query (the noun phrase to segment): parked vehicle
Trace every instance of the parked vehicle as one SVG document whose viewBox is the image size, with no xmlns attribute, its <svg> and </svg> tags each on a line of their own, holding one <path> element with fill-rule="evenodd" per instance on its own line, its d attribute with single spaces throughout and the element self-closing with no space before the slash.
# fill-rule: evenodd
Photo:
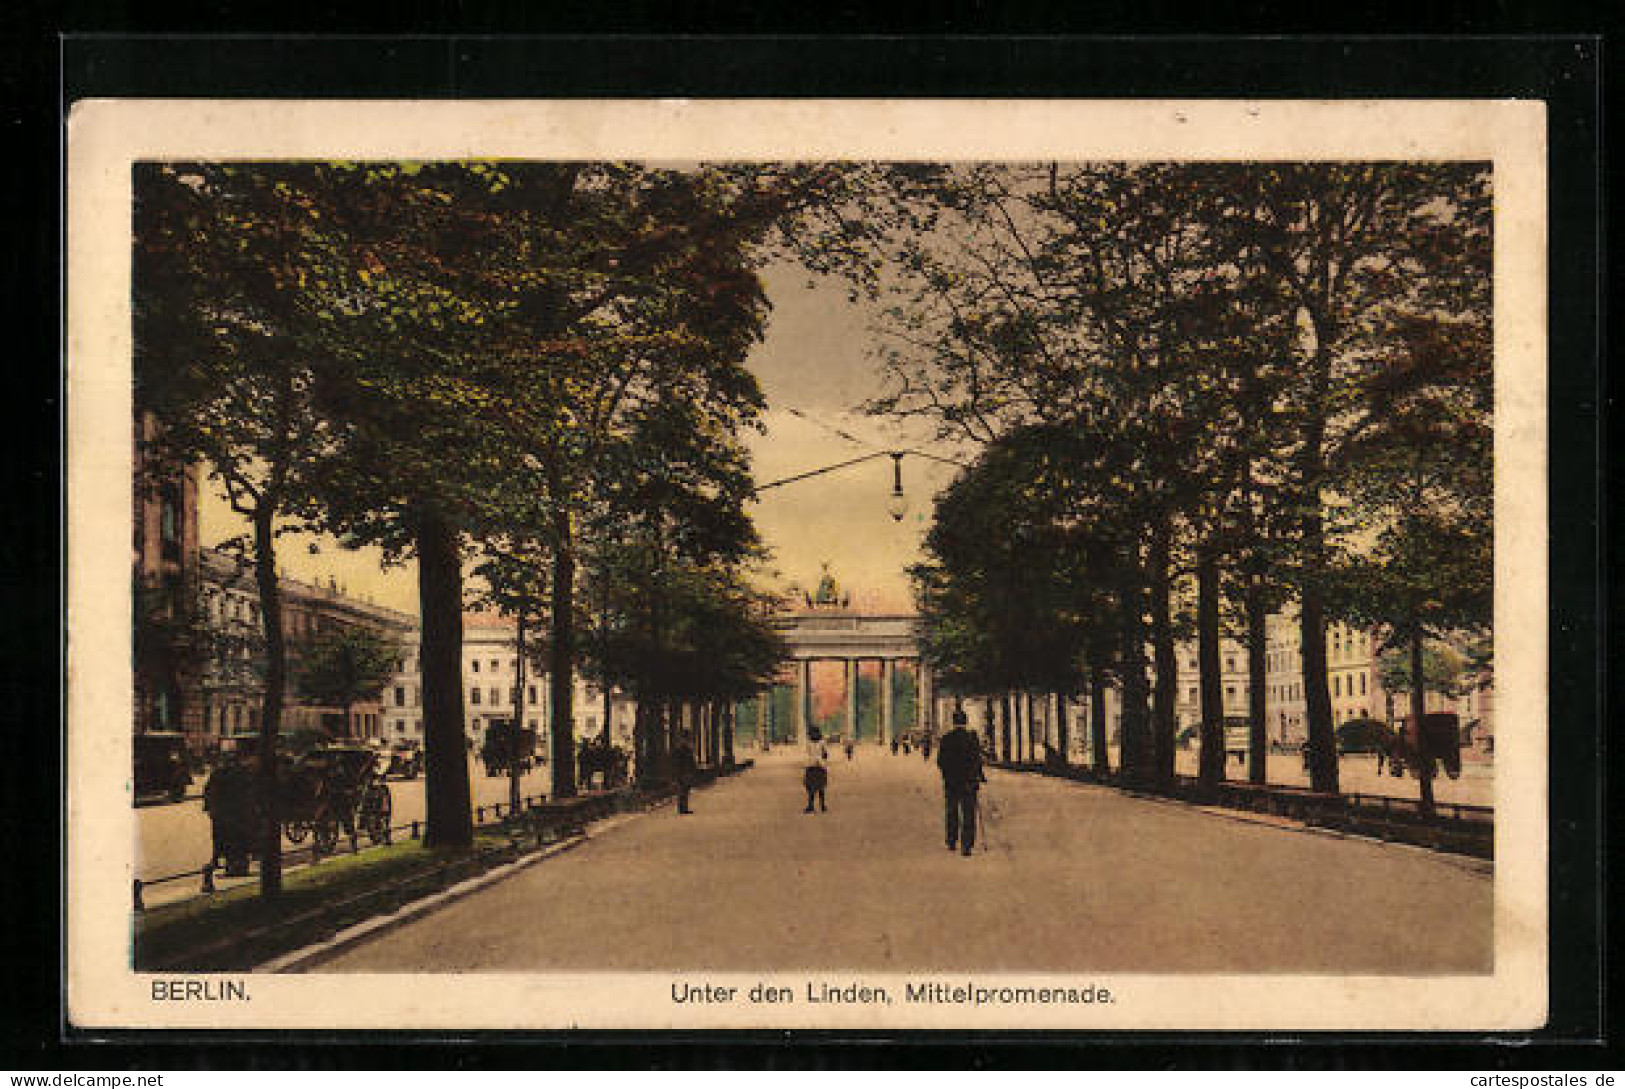
<svg viewBox="0 0 1625 1089">
<path fill-rule="evenodd" d="M 420 743 L 414 739 L 402 739 L 394 742 L 391 747 L 386 774 L 408 779 L 414 779 L 422 772 L 424 756 Z"/>
<path fill-rule="evenodd" d="M 174 801 L 182 800 L 192 781 L 193 773 L 187 747 L 187 736 L 178 732 L 151 731 L 133 736 L 133 788 L 136 796 L 163 795 Z"/>
<path fill-rule="evenodd" d="M 1366 718 L 1356 718 L 1345 722 L 1336 728 L 1337 751 L 1341 754 L 1361 754 L 1381 752 L 1386 753 L 1392 746 L 1392 731 L 1382 721 Z"/>
<path fill-rule="evenodd" d="M 1399 777 L 1409 770 L 1413 777 L 1419 777 L 1424 766 L 1431 772 L 1436 761 L 1450 779 L 1457 779 L 1461 773 L 1460 728 L 1458 716 L 1453 713 L 1428 713 L 1423 716 L 1420 730 L 1408 714 L 1402 719 L 1398 730 L 1393 734 L 1388 754 L 1389 775 Z"/>
</svg>

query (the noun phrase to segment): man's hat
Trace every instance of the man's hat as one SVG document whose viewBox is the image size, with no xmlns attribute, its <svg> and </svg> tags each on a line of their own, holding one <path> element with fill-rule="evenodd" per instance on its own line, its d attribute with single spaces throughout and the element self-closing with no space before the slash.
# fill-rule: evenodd
<svg viewBox="0 0 1625 1089">
<path fill-rule="evenodd" d="M 808 736 L 810 741 L 817 742 L 822 740 L 821 730 L 815 726 L 811 726 L 808 730 Z"/>
<path fill-rule="evenodd" d="M 959 726 L 966 725 L 968 721 L 965 712 L 962 710 L 956 709 L 952 714 L 951 720 L 954 725 Z"/>
</svg>

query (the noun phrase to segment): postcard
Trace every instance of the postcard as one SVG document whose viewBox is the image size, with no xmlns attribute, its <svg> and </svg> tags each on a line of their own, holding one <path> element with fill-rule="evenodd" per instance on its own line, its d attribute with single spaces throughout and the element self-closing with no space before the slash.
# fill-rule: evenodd
<svg viewBox="0 0 1625 1089">
<path fill-rule="evenodd" d="M 76 1028 L 387 1030 L 620 1029 L 1479 1031 L 1538 1029 L 1547 1016 L 1546 119 L 1538 101 L 693 100 L 388 102 L 85 100 L 68 121 L 67 1016 Z"/>
</svg>

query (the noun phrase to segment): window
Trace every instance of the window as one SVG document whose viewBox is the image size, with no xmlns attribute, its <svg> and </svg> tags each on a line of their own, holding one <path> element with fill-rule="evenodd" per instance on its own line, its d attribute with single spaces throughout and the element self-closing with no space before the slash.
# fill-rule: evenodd
<svg viewBox="0 0 1625 1089">
<path fill-rule="evenodd" d="M 476 673 L 480 672 L 481 662 L 477 659 L 472 659 L 471 664 L 472 672 Z"/>
<path fill-rule="evenodd" d="M 419 686 L 414 685 L 412 688 L 412 706 L 418 706 L 421 704 L 421 690 Z"/>
<path fill-rule="evenodd" d="M 536 719 L 532 718 L 533 719 L 528 720 L 528 725 L 529 729 L 534 730 L 538 729 L 538 723 Z"/>
<path fill-rule="evenodd" d="M 1342 695 L 1341 688 L 1341 677 L 1335 676 L 1333 678 L 1333 693 L 1334 697 L 1339 697 Z"/>
<path fill-rule="evenodd" d="M 1225 691 L 1225 696 L 1227 700 L 1233 700 L 1236 695 L 1236 690 L 1234 686 L 1226 686 Z"/>
<path fill-rule="evenodd" d="M 1233 656 L 1227 656 L 1225 659 L 1225 672 L 1235 672 L 1235 660 Z"/>
<path fill-rule="evenodd" d="M 529 702 L 535 705 L 538 701 L 537 687 L 534 685 L 529 685 Z"/>
<path fill-rule="evenodd" d="M 1367 694 L 1367 673 L 1363 672 L 1359 675 L 1359 681 L 1360 695 L 1363 696 Z"/>
<path fill-rule="evenodd" d="M 404 720 L 397 719 L 395 724 L 397 734 L 404 734 L 406 731 L 406 724 Z"/>
<path fill-rule="evenodd" d="M 394 690 L 395 705 L 399 707 L 406 705 L 406 690 L 404 686 L 397 686 Z"/>
<path fill-rule="evenodd" d="M 496 659 L 492 659 L 490 662 L 490 671 L 494 673 L 500 670 L 500 662 Z"/>
<path fill-rule="evenodd" d="M 477 705 L 481 703 L 481 689 L 477 687 L 473 687 L 470 691 L 470 700 L 471 704 Z"/>
<path fill-rule="evenodd" d="M 510 671 L 517 671 L 517 658 L 512 658 L 514 659 L 510 659 L 509 667 Z"/>
<path fill-rule="evenodd" d="M 497 706 L 500 702 L 500 690 L 496 687 L 490 687 L 490 702 L 492 706 Z"/>
<path fill-rule="evenodd" d="M 233 707 L 233 728 L 234 732 L 240 732 L 242 725 L 242 708 L 240 705 Z"/>
</svg>

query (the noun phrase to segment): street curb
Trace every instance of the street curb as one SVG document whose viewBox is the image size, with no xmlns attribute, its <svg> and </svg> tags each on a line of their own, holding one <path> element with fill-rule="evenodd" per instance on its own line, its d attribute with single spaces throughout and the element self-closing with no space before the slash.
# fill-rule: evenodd
<svg viewBox="0 0 1625 1089">
<path fill-rule="evenodd" d="M 584 833 L 550 845 L 423 898 L 410 902 L 393 911 L 355 924 L 320 942 L 286 953 L 255 966 L 252 971 L 275 974 L 297 973 L 324 963 L 386 931 L 415 920 L 507 879 L 544 860 L 564 853 L 589 841 L 589 836 Z M 639 814 L 629 813 L 598 823 L 597 831 L 608 831 L 630 820 Z"/>
</svg>

